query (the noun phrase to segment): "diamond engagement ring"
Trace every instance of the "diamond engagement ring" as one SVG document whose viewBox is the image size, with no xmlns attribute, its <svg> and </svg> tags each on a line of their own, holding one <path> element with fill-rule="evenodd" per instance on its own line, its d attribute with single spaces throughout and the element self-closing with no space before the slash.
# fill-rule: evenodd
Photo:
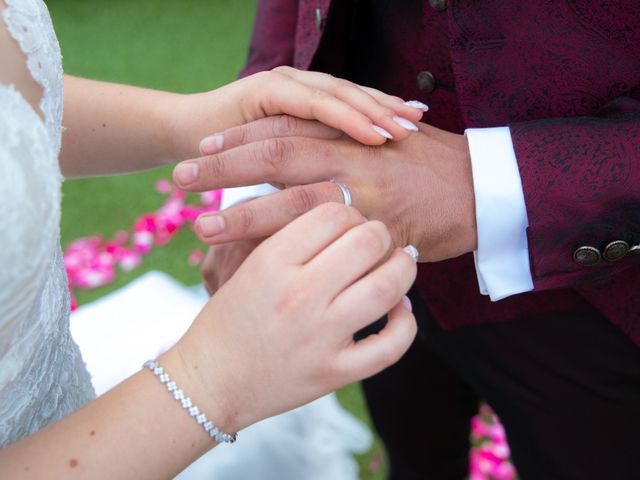
<svg viewBox="0 0 640 480">
<path fill-rule="evenodd" d="M 348 188 L 346 184 L 338 182 L 332 182 L 334 183 L 339 187 L 342 193 L 344 201 L 344 204 L 348 207 L 352 206 L 352 197 L 350 189 Z"/>
</svg>

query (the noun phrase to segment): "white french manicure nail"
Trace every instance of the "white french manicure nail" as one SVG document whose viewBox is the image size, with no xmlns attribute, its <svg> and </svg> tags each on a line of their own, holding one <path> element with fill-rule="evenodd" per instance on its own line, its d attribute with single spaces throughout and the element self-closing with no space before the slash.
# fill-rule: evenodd
<svg viewBox="0 0 640 480">
<path fill-rule="evenodd" d="M 429 110 L 429 106 L 425 104 L 422 102 L 415 100 L 412 100 L 404 102 L 404 105 L 421 110 L 421 111 L 426 112 Z"/>
<path fill-rule="evenodd" d="M 224 135 L 213 135 L 208 137 L 207 137 L 200 142 L 200 149 L 202 153 L 207 154 L 214 154 L 219 152 L 223 148 L 224 144 Z"/>
<path fill-rule="evenodd" d="M 412 312 L 412 303 L 408 296 L 405 295 L 402 299 L 401 302 L 404 308 L 410 312 Z"/>
<path fill-rule="evenodd" d="M 182 163 L 177 165 L 174 171 L 174 175 L 179 184 L 186 186 L 196 181 L 198 177 L 199 169 L 197 163 L 191 162 L 189 163 Z"/>
<path fill-rule="evenodd" d="M 372 125 L 372 129 L 377 133 L 383 137 L 392 140 L 393 136 L 389 132 L 382 128 L 376 125 Z"/>
<path fill-rule="evenodd" d="M 417 249 L 417 248 L 412 245 L 408 245 L 402 250 L 406 253 L 411 256 L 411 257 L 417 264 L 419 257 L 419 253 Z"/>
<path fill-rule="evenodd" d="M 402 127 L 410 131 L 416 132 L 419 130 L 418 128 L 414 123 L 407 119 L 402 117 L 394 116 L 396 117 L 393 117 L 394 122 L 401 126 Z"/>
</svg>

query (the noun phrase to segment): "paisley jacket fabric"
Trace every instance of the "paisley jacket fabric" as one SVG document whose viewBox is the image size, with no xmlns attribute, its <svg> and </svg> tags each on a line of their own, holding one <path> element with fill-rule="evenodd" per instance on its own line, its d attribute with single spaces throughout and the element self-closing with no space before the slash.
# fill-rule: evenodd
<svg viewBox="0 0 640 480">
<path fill-rule="evenodd" d="M 494 303 L 479 293 L 472 255 L 420 267 L 417 286 L 439 323 L 445 328 L 526 317 L 578 308 L 596 308 L 640 345 L 640 255 L 628 255 L 615 263 L 603 260 L 590 268 L 574 262 L 573 252 L 582 245 L 601 249 L 614 240 L 624 240 L 631 246 L 640 244 L 640 3 L 623 0 L 563 0 L 551 2 L 524 2 L 508 0 L 449 0 L 443 12 L 433 8 L 430 1 L 390 0 L 385 22 L 375 28 L 388 29 L 397 43 L 378 50 L 381 69 L 371 85 L 407 99 L 418 99 L 432 106 L 424 121 L 457 133 L 471 127 L 509 126 L 522 179 L 529 221 L 528 236 L 531 270 L 536 290 Z M 340 9 L 357 0 L 260 0 L 256 25 L 245 75 L 285 64 L 349 77 L 344 53 L 351 23 L 340 19 Z M 430 93 L 420 90 L 416 81 L 419 71 L 429 70 L 437 80 L 438 87 Z"/>
</svg>

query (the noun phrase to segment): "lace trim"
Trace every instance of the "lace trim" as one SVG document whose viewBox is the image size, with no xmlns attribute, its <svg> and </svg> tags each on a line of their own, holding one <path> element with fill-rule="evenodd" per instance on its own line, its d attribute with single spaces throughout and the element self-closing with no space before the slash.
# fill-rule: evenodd
<svg viewBox="0 0 640 480">
<path fill-rule="evenodd" d="M 45 125 L 55 148 L 56 156 L 59 152 L 62 132 L 62 93 L 63 75 L 60 49 L 55 34 L 46 5 L 42 2 L 37 0 L 5 0 L 6 7 L 3 13 L 3 18 L 9 32 L 16 41 L 27 58 L 27 65 L 33 79 L 41 86 L 43 93 L 39 106 L 45 118 Z"/>
</svg>

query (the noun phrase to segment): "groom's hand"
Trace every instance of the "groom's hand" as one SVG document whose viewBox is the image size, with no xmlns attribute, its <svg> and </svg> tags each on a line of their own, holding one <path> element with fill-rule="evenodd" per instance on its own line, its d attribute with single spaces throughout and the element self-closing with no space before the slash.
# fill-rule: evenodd
<svg viewBox="0 0 640 480">
<path fill-rule="evenodd" d="M 214 245 L 210 246 L 208 252 L 203 261 L 200 269 L 204 284 L 209 294 L 213 295 L 232 277 L 235 272 L 244 261 L 262 241 L 262 239 L 243 239 L 234 242 L 218 245 Z"/>
<path fill-rule="evenodd" d="M 343 201 L 342 191 L 332 180 L 345 184 L 350 188 L 354 206 L 368 218 L 382 221 L 389 227 L 396 247 L 412 244 L 419 249 L 421 261 L 436 261 L 458 256 L 476 250 L 475 204 L 469 150 L 465 137 L 422 124 L 419 131 L 406 140 L 379 147 L 363 146 L 318 123 L 300 120 L 288 121 L 285 128 L 281 119 L 268 118 L 223 132 L 223 146 L 217 153 L 185 162 L 197 171 L 196 180 L 188 184 L 181 182 L 179 174 L 174 174 L 175 182 L 184 190 L 195 191 L 268 182 L 291 187 L 277 193 L 250 201 L 219 213 L 202 215 L 196 223 L 196 230 L 203 241 L 210 244 L 219 244 L 241 239 L 265 237 L 273 233 L 297 217 L 321 203 Z"/>
</svg>

